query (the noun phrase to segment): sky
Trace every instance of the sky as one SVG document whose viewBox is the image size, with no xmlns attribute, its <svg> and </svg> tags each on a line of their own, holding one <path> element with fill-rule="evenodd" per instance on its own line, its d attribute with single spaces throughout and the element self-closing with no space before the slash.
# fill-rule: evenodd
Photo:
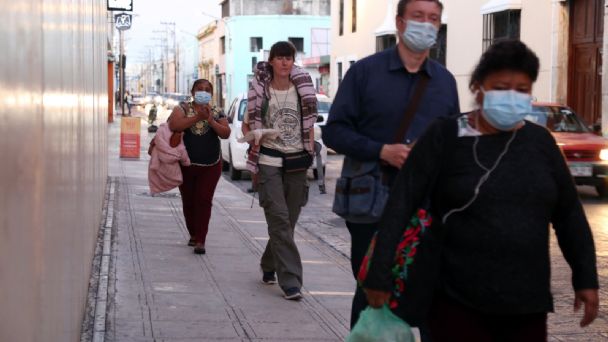
<svg viewBox="0 0 608 342">
<path fill-rule="evenodd" d="M 163 31 L 165 27 L 161 22 L 175 22 L 177 41 L 188 38 L 196 39 L 192 36 L 197 33 L 198 29 L 221 16 L 220 0 L 133 0 L 132 27 L 125 34 L 125 50 L 128 61 L 139 62 L 147 61 L 150 48 L 156 49 L 155 55 L 158 59 L 160 52 L 160 47 L 153 47 L 162 43 L 152 38 L 163 35 L 152 31 Z"/>
</svg>

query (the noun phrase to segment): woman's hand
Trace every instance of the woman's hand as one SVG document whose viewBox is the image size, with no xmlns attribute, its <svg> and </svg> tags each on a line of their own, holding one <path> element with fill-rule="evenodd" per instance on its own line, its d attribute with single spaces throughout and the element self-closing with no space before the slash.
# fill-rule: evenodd
<svg viewBox="0 0 608 342">
<path fill-rule="evenodd" d="M 578 312 L 581 306 L 581 303 L 584 303 L 584 312 L 582 320 L 580 322 L 580 326 L 583 327 L 587 326 L 593 322 L 598 315 L 599 305 L 599 298 L 597 289 L 583 289 L 575 292 L 574 311 Z"/>
<path fill-rule="evenodd" d="M 219 138 L 224 139 L 230 138 L 229 137 L 231 133 L 231 129 L 228 122 L 226 118 L 223 118 L 216 120 L 212 118 L 211 117 L 209 121 L 208 119 L 209 126 L 215 131 Z"/>
<path fill-rule="evenodd" d="M 211 109 L 210 105 L 202 105 L 194 104 L 194 107 L 197 114 L 196 116 L 198 121 L 209 120 L 211 115 Z"/>
<path fill-rule="evenodd" d="M 381 307 L 389 301 L 391 294 L 390 292 L 375 290 L 366 288 L 364 291 L 366 295 L 368 303 L 371 307 L 375 308 L 379 308 Z"/>
</svg>

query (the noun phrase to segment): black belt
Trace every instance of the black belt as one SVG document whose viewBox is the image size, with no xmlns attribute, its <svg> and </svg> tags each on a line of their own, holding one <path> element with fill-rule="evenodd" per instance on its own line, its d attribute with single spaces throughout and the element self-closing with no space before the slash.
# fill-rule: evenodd
<svg viewBox="0 0 608 342">
<path fill-rule="evenodd" d="M 288 157 L 294 155 L 299 155 L 303 152 L 302 151 L 290 153 L 286 153 L 276 150 L 277 149 L 268 148 L 264 146 L 260 146 L 260 153 L 271 157 L 276 157 L 281 158 Z"/>
</svg>

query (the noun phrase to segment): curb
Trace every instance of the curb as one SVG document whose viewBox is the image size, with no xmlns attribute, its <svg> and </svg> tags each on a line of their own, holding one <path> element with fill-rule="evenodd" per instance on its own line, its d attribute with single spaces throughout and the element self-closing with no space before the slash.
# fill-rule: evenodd
<svg viewBox="0 0 608 342">
<path fill-rule="evenodd" d="M 89 297 L 85 313 L 85 317 L 82 325 L 81 342 L 101 342 L 105 341 L 108 290 L 109 270 L 111 254 L 112 234 L 112 230 L 114 219 L 114 211 L 116 184 L 116 179 L 112 177 L 108 177 L 108 183 L 103 211 L 105 215 L 98 235 L 98 239 L 92 266 L 91 278 L 89 282 Z"/>
</svg>

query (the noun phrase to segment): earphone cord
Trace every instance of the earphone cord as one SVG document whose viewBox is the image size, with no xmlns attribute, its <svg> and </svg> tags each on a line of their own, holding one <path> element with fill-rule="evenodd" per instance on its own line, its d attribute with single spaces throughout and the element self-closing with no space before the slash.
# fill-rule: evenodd
<svg viewBox="0 0 608 342">
<path fill-rule="evenodd" d="M 481 186 L 488 180 L 490 175 L 497 167 L 504 156 L 507 152 L 510 146 L 516 135 L 518 130 L 514 130 L 504 149 L 498 157 L 493 166 L 489 169 L 483 166 L 480 162 L 477 155 L 477 145 L 480 138 L 476 135 L 473 147 L 473 154 L 476 164 L 484 170 L 486 171 L 482 176 L 475 187 L 473 196 L 463 207 L 457 208 L 451 210 L 443 216 L 442 221 L 444 225 L 448 217 L 454 213 L 460 212 L 466 210 L 476 199 L 479 193 Z"/>
</svg>

